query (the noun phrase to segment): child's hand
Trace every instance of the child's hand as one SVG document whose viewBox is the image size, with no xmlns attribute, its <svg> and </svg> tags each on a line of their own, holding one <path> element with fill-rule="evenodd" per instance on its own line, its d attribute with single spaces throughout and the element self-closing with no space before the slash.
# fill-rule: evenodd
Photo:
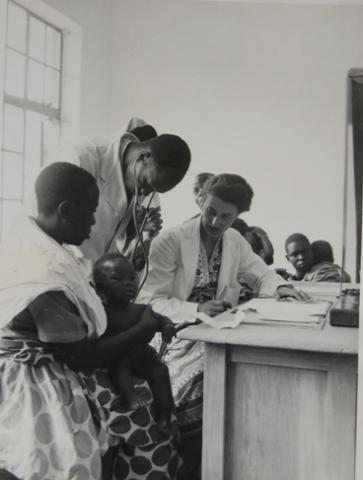
<svg viewBox="0 0 363 480">
<path fill-rule="evenodd" d="M 159 327 L 158 329 L 161 333 L 162 339 L 164 342 L 169 343 L 176 334 L 176 330 L 174 325 L 172 321 L 167 317 L 156 312 L 152 310 L 152 314 L 157 322 L 158 322 Z"/>
<path fill-rule="evenodd" d="M 138 324 L 143 333 L 144 337 L 144 340 L 147 344 L 153 338 L 156 332 L 160 330 L 159 327 L 159 323 L 157 317 L 156 319 L 154 313 L 151 308 L 147 305 L 141 317 L 139 324 Z"/>
<path fill-rule="evenodd" d="M 166 321 L 161 330 L 161 334 L 163 342 L 168 343 L 170 343 L 172 339 L 175 335 L 176 334 L 176 330 L 174 324 L 168 319 L 167 318 L 168 322 L 167 324 Z"/>
</svg>

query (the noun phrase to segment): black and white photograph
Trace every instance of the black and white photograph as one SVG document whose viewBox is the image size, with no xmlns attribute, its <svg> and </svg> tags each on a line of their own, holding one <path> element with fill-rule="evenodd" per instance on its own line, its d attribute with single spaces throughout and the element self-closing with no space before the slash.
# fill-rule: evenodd
<svg viewBox="0 0 363 480">
<path fill-rule="evenodd" d="M 359 334 L 360 284 L 362 265 L 363 107 L 363 0 L 0 0 L 0 480 L 363 480 L 363 354 L 363 336 Z"/>
</svg>

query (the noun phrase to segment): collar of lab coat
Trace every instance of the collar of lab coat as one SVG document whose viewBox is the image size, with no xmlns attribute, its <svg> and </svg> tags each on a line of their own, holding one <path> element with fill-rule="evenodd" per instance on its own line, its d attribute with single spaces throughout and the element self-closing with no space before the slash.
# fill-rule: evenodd
<svg viewBox="0 0 363 480">
<path fill-rule="evenodd" d="M 139 142 L 138 138 L 130 132 L 135 128 L 147 125 L 147 123 L 142 119 L 133 116 L 127 123 L 123 125 L 112 135 L 111 140 L 105 146 L 106 151 L 105 155 L 108 160 L 109 161 L 101 162 L 99 174 L 100 178 L 106 183 L 114 173 L 116 168 L 118 167 L 119 159 L 121 157 L 121 163 L 126 149 L 130 142 Z"/>
<path fill-rule="evenodd" d="M 104 161 L 100 162 L 99 169 L 99 187 L 102 194 L 114 212 L 120 213 L 128 205 L 126 190 L 123 175 L 123 168 L 124 156 L 127 148 L 131 142 L 135 142 L 139 143 L 139 139 L 129 131 L 138 126 L 147 124 L 141 119 L 132 118 L 129 122 L 115 133 L 109 143 L 105 146 Z"/>
</svg>

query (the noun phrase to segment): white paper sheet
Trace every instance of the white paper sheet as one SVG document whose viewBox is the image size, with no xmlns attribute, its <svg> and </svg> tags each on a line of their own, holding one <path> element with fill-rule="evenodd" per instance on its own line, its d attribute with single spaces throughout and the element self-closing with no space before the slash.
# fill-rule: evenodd
<svg viewBox="0 0 363 480">
<path fill-rule="evenodd" d="M 237 307 L 236 316 L 240 323 L 245 320 L 269 320 L 293 323 L 319 323 L 326 314 L 330 306 L 330 302 L 309 302 L 309 303 L 293 301 L 281 301 L 271 298 L 255 298 Z"/>
</svg>

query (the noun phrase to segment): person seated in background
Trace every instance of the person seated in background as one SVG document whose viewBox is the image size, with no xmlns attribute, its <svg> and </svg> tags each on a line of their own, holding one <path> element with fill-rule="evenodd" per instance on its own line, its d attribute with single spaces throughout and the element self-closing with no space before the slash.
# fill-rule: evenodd
<svg viewBox="0 0 363 480">
<path fill-rule="evenodd" d="M 317 240 L 313 242 L 312 241 L 311 246 L 313 254 L 314 264 L 316 264 L 322 262 L 327 262 L 334 263 L 334 259 L 333 250 L 331 245 L 328 241 L 322 240 Z"/>
<path fill-rule="evenodd" d="M 95 264 L 93 270 L 93 279 L 96 290 L 102 301 L 107 315 L 107 327 L 104 336 L 113 336 L 128 330 L 140 322 L 146 308 L 150 309 L 150 313 L 157 320 L 163 341 L 169 343 L 175 334 L 175 328 L 172 322 L 168 318 L 154 312 L 146 305 L 132 303 L 138 292 L 138 276 L 132 263 L 123 254 L 111 253 L 102 257 Z M 173 399 L 168 368 L 159 358 L 155 350 L 149 344 L 140 342 L 140 345 L 134 345 L 115 361 L 108 369 L 111 379 L 116 390 L 120 394 L 124 405 L 128 408 L 133 407 L 136 399 L 133 376 L 147 380 L 153 394 L 157 420 L 163 431 L 168 430 L 173 406 Z"/>
<path fill-rule="evenodd" d="M 197 174 L 195 178 L 194 177 L 193 190 L 193 194 L 195 201 L 199 207 L 200 208 L 201 208 L 201 204 L 202 194 L 203 188 L 207 180 L 208 180 L 214 176 L 215 175 L 209 172 L 202 172 L 198 174 Z M 197 216 L 200 214 L 196 215 Z"/>
<path fill-rule="evenodd" d="M 295 274 L 289 279 L 298 280 L 320 282 L 350 282 L 350 276 L 339 266 L 330 261 L 323 260 L 315 263 L 315 261 L 312 247 L 308 239 L 304 234 L 298 233 L 294 233 L 287 238 L 285 242 L 286 259 L 292 264 L 295 269 Z"/>
<path fill-rule="evenodd" d="M 238 218 L 233 223 L 231 227 L 240 232 L 247 241 L 248 241 L 252 248 L 253 252 L 260 256 L 268 266 L 269 265 L 273 264 L 273 258 L 274 250 L 271 242 L 268 237 L 267 233 L 259 227 L 253 226 L 248 226 L 242 219 Z"/>
</svg>

